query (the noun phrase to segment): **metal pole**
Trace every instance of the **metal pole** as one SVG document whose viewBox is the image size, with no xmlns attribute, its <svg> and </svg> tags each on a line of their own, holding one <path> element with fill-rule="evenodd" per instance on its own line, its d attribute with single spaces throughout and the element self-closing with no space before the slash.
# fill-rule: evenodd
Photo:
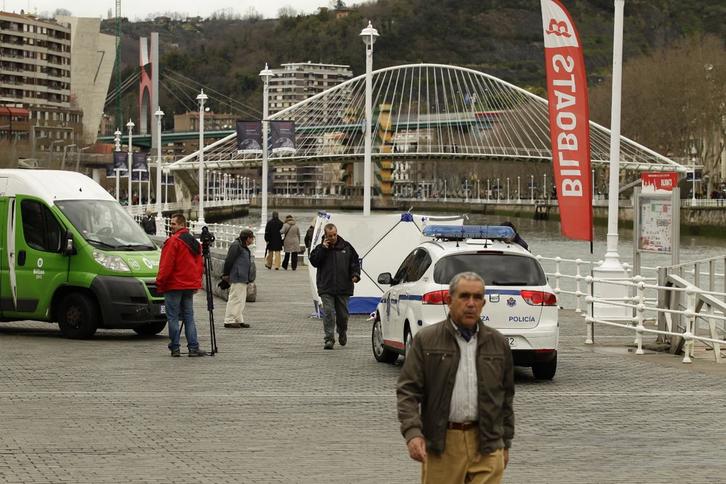
<svg viewBox="0 0 726 484">
<path fill-rule="evenodd" d="M 517 197 L 518 203 L 521 202 L 520 177 L 521 176 L 517 176 Z"/>
<path fill-rule="evenodd" d="M 119 195 L 120 187 L 120 173 L 121 169 L 119 168 L 115 168 L 114 170 L 116 175 L 115 186 L 116 194 L 116 198 L 117 202 L 120 202 L 120 193 Z"/>
<path fill-rule="evenodd" d="M 262 169 L 261 192 L 261 218 L 260 225 L 256 239 L 256 257 L 260 258 L 264 257 L 265 253 L 264 233 L 268 217 L 268 173 L 269 169 L 268 162 L 268 132 L 269 100 L 269 80 L 274 74 L 265 63 L 265 67 L 259 74 L 263 82 L 263 106 L 262 129 Z"/>
<path fill-rule="evenodd" d="M 164 199 L 165 207 L 168 208 L 168 197 L 169 175 L 168 170 L 165 174 L 164 195 Z"/>
<path fill-rule="evenodd" d="M 162 160 L 161 137 L 162 128 L 161 124 L 164 114 L 162 110 L 158 107 L 155 113 L 157 120 L 157 161 L 156 165 L 157 169 L 156 200 L 156 235 L 159 236 L 163 235 L 163 227 L 162 204 L 161 198 L 162 188 Z"/>
<path fill-rule="evenodd" d="M 547 176 L 545 172 L 543 175 L 543 181 L 542 198 L 546 200 L 547 198 L 547 184 L 546 179 L 547 181 Z"/>
<path fill-rule="evenodd" d="M 371 200 L 371 181 L 372 161 L 371 163 L 372 139 L 371 127 L 372 121 L 372 77 L 373 55 L 373 46 L 378 35 L 377 30 L 373 28 L 370 20 L 367 27 L 360 34 L 366 46 L 366 66 L 365 89 L 366 100 L 365 111 L 365 134 L 364 167 L 363 216 L 370 216 Z"/>
<path fill-rule="evenodd" d="M 202 89 L 200 93 L 197 97 L 199 104 L 199 153 L 198 160 L 199 164 L 198 171 L 198 185 L 199 201 L 197 222 L 199 226 L 199 231 L 205 223 L 204 216 L 204 152 L 204 104 L 208 97 Z"/>
<path fill-rule="evenodd" d="M 695 158 L 693 158 L 692 161 L 692 205 L 690 206 L 695 206 L 696 202 L 696 194 L 695 190 L 696 182 L 696 169 Z"/>
<path fill-rule="evenodd" d="M 133 129 L 135 125 L 131 120 L 127 123 L 128 133 L 128 173 L 128 201 L 127 205 L 129 213 L 131 212 L 133 203 L 132 196 L 132 189 L 133 191 L 132 182 L 132 154 Z"/>
<path fill-rule="evenodd" d="M 534 175 L 531 175 L 530 194 L 530 199 L 531 204 L 534 204 Z"/>
<path fill-rule="evenodd" d="M 618 253 L 618 244 L 619 178 L 621 106 L 622 65 L 624 6 L 625 0 L 615 0 L 614 36 L 613 57 L 611 119 L 610 162 L 608 201 L 608 221 L 607 248 L 601 268 L 622 272 L 623 268 Z"/>
<path fill-rule="evenodd" d="M 487 178 L 487 189 L 486 196 L 488 202 L 490 199 L 490 180 L 491 179 Z"/>
</svg>

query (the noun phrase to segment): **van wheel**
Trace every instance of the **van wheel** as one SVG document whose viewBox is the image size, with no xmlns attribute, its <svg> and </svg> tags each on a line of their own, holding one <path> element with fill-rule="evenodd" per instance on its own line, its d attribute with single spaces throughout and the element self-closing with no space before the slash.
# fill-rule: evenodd
<svg viewBox="0 0 726 484">
<path fill-rule="evenodd" d="M 537 362 L 533 363 L 532 368 L 533 374 L 536 380 L 552 380 L 555 375 L 557 367 L 557 357 L 555 356 L 551 361 L 545 362 Z"/>
<path fill-rule="evenodd" d="M 133 328 L 136 333 L 141 336 L 153 336 L 161 332 L 166 326 L 167 322 L 165 321 L 158 321 L 141 326 Z"/>
<path fill-rule="evenodd" d="M 382 325 L 381 324 L 380 317 L 376 314 L 372 328 L 372 338 L 371 336 L 373 356 L 379 362 L 392 364 L 399 358 L 397 353 L 385 347 L 383 343 Z"/>
<path fill-rule="evenodd" d="M 97 305 L 93 299 L 84 294 L 76 292 L 66 295 L 60 305 L 58 316 L 60 330 L 63 336 L 72 339 L 87 339 L 94 335 L 96 331 L 99 319 L 99 311 Z"/>
</svg>

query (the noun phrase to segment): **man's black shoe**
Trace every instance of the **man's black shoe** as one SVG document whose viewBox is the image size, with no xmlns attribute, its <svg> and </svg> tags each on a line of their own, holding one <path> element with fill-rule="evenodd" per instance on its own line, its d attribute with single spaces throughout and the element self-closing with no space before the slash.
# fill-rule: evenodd
<svg viewBox="0 0 726 484">
<path fill-rule="evenodd" d="M 243 323 L 239 323 L 240 326 L 238 327 L 243 328 L 249 328 L 251 327 L 250 324 L 242 322 Z"/>
<path fill-rule="evenodd" d="M 174 357 L 179 357 L 181 356 L 180 351 L 178 348 L 176 349 L 171 349 L 171 356 Z"/>
<path fill-rule="evenodd" d="M 341 346 L 346 346 L 347 342 L 347 333 L 340 333 L 339 336 L 338 341 Z"/>
<path fill-rule="evenodd" d="M 332 341 L 326 341 L 324 345 L 324 349 L 327 350 L 333 350 L 334 346 L 334 342 Z"/>
<path fill-rule="evenodd" d="M 191 357 L 200 357 L 207 356 L 209 355 L 205 352 L 197 348 L 195 349 L 189 349 L 188 356 Z"/>
</svg>

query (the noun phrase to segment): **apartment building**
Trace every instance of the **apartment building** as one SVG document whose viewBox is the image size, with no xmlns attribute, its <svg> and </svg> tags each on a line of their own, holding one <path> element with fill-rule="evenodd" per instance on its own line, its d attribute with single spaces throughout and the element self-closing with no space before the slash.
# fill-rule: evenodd
<svg viewBox="0 0 726 484">
<path fill-rule="evenodd" d="M 52 20 L 42 19 L 30 15 L 0 12 L 0 106 L 24 109 L 28 111 L 28 137 L 34 149 L 60 151 L 62 146 L 76 143 L 81 135 L 83 113 L 74 103 L 71 94 L 71 27 Z"/>
<path fill-rule="evenodd" d="M 271 70 L 274 74 L 269 81 L 269 113 L 273 114 L 329 89 L 351 78 L 353 73 L 348 65 L 313 63 L 309 61 L 304 63 L 292 63 L 282 64 L 280 68 Z M 329 193 L 336 193 L 340 184 L 338 163 L 329 170 L 321 166 L 275 165 L 272 181 L 272 192 L 279 194 L 302 194 L 311 195 Z M 340 123 L 350 98 L 344 91 L 337 96 L 331 98 L 324 110 L 317 112 L 315 122 L 321 124 Z"/>
</svg>

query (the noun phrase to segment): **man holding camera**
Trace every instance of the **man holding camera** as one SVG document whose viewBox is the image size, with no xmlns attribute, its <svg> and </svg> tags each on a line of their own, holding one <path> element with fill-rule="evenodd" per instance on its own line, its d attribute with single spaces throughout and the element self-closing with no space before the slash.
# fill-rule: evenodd
<svg viewBox="0 0 726 484">
<path fill-rule="evenodd" d="M 165 305 L 168 323 L 170 342 L 168 346 L 172 357 L 180 357 L 180 333 L 179 320 L 182 319 L 185 325 L 185 333 L 187 341 L 189 357 L 205 357 L 207 353 L 199 349 L 197 334 L 193 311 L 193 296 L 202 286 L 203 263 L 202 254 L 202 246 L 192 235 L 186 227 L 186 218 L 180 213 L 171 216 L 170 227 L 171 235 L 163 245 L 156 282 L 157 290 L 164 295 Z"/>
<path fill-rule="evenodd" d="M 347 343 L 348 309 L 348 301 L 354 292 L 354 284 L 360 280 L 360 264 L 359 257 L 352 245 L 337 235 L 337 229 L 334 224 L 330 223 L 324 226 L 324 234 L 322 243 L 317 245 L 310 254 L 309 259 L 311 265 L 317 268 L 316 285 L 323 304 L 323 318 L 325 335 L 324 342 L 324 349 L 332 350 L 335 344 L 334 331 L 337 326 L 339 344 L 344 347 Z"/>
<path fill-rule="evenodd" d="M 243 229 L 238 239 L 233 242 L 228 251 L 223 268 L 222 280 L 229 285 L 229 294 L 225 313 L 224 328 L 250 328 L 249 324 L 244 322 L 243 313 L 247 296 L 247 285 L 255 280 L 256 268 L 249 248 L 254 242 L 255 238 L 253 232 L 248 229 Z"/>
</svg>

